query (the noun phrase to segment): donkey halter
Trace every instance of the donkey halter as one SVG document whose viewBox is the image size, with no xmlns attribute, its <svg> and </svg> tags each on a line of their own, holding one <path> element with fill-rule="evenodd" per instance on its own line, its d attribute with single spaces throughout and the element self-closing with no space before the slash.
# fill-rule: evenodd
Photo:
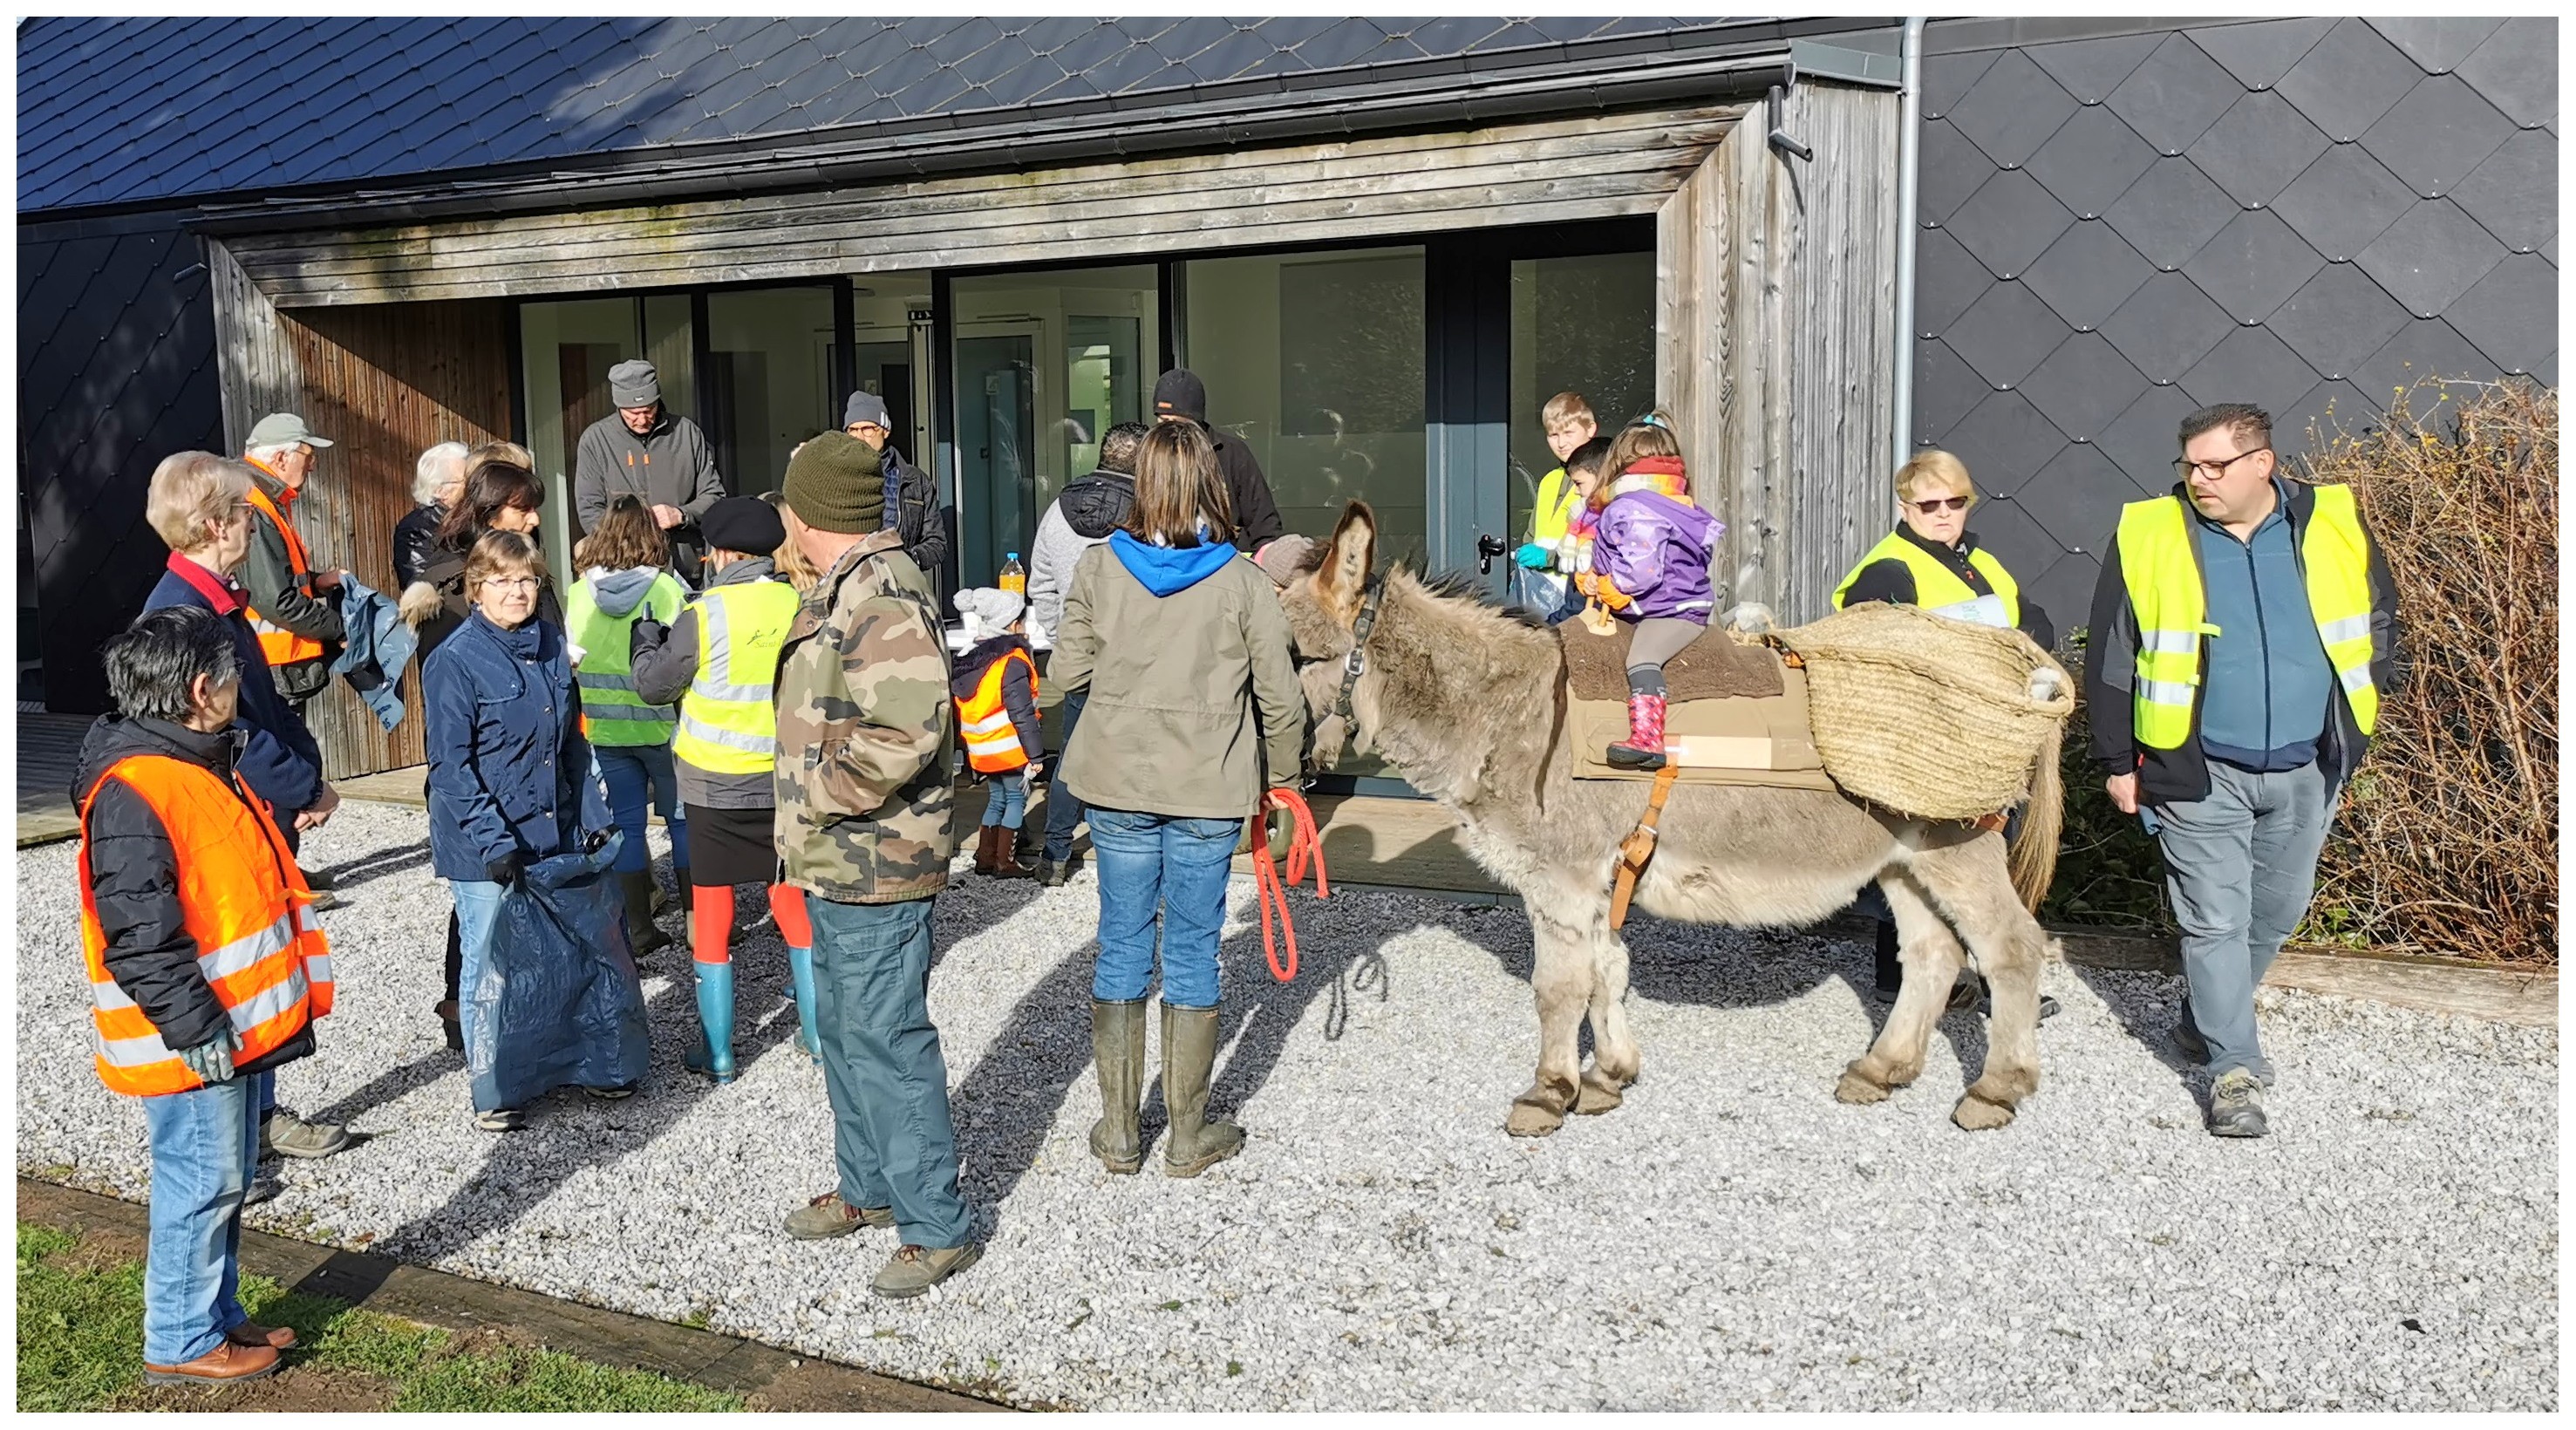
<svg viewBox="0 0 2576 1430">
<path fill-rule="evenodd" d="M 1366 669 L 1365 646 L 1378 616 L 1384 588 L 1382 578 L 1372 576 L 1364 585 L 1364 599 L 1353 630 L 1353 642 L 1344 659 L 1342 677 L 1332 714 L 1342 722 L 1343 738 L 1337 760 L 1351 755 L 1356 750 L 1356 725 L 1352 702 L 1356 683 Z"/>
</svg>

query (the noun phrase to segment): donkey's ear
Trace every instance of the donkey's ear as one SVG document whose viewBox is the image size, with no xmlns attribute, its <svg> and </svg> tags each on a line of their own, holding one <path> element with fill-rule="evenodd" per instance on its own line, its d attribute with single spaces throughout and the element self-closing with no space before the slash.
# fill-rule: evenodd
<svg viewBox="0 0 2576 1430">
<path fill-rule="evenodd" d="M 1351 501 L 1334 531 L 1328 551 L 1316 577 L 1316 587 L 1326 606 L 1344 626 L 1356 624 L 1365 586 L 1372 569 L 1377 528 L 1373 512 L 1364 501 Z"/>
</svg>

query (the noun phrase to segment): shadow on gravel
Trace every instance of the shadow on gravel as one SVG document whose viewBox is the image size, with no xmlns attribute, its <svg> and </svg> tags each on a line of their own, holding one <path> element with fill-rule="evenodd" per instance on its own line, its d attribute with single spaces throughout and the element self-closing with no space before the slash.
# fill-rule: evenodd
<svg viewBox="0 0 2576 1430">
<path fill-rule="evenodd" d="M 371 881 L 427 865 L 432 857 L 425 843 L 379 850 L 363 858 L 328 867 L 322 871 L 334 880 L 336 890 L 343 891 Z"/>
<path fill-rule="evenodd" d="M 1074 1082 L 1090 1071 L 1092 1060 L 1090 1008 L 1097 940 L 1087 940 L 1053 968 L 1022 996 L 983 1056 L 952 1089 L 951 1104 L 961 1160 L 961 1193 L 986 1233 L 1000 1223 L 1002 1206 L 1031 1166 L 1057 1120 Z M 1147 1079 L 1157 1076 L 1155 1037 L 1149 1023 Z"/>
<path fill-rule="evenodd" d="M 326 1106 L 302 1114 L 309 1120 L 346 1125 L 353 1122 L 379 1107 L 402 1098 L 418 1088 L 463 1068 L 464 1054 L 442 1046 L 412 1062 L 389 1069 L 366 1084 Z"/>
<path fill-rule="evenodd" d="M 2209 1102 L 2209 1079 L 2204 1067 L 2189 1060 L 2172 1043 L 2169 1035 L 2180 1017 L 2180 978 L 2171 979 L 2177 990 L 2169 997 L 2151 1000 L 2142 996 L 2134 981 L 2146 975 L 2128 971 L 2100 969 L 2073 964 L 2076 975 L 2117 1018 L 2125 1032 L 2174 1075 L 2206 1114 Z M 2161 1003 L 2162 1007 L 2149 1007 L 2150 1001 Z"/>
</svg>

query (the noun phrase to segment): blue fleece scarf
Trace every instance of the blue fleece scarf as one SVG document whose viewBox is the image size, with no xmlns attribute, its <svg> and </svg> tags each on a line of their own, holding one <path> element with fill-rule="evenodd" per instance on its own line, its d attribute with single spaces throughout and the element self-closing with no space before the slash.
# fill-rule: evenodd
<svg viewBox="0 0 2576 1430">
<path fill-rule="evenodd" d="M 1113 531 L 1107 544 L 1130 574 L 1158 598 L 1172 596 L 1202 581 L 1227 565 L 1238 554 L 1232 544 L 1209 542 L 1190 548 L 1171 548 L 1144 543 L 1123 530 Z"/>
</svg>

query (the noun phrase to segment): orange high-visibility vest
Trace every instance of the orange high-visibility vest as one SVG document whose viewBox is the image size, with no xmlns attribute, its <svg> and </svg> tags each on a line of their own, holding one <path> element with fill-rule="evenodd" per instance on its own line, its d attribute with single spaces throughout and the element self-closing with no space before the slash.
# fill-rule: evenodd
<svg viewBox="0 0 2576 1430">
<path fill-rule="evenodd" d="M 267 663 L 273 667 L 320 659 L 324 653 L 323 644 L 268 621 L 258 610 L 245 607 L 245 612 L 252 625 Z M 311 573 L 308 553 L 291 523 L 264 490 L 254 483 L 249 493 L 250 503 L 273 524 L 284 540 L 293 583 L 303 588 Z"/>
<path fill-rule="evenodd" d="M 983 773 L 1001 773 L 1024 767 L 1029 761 L 1003 699 L 1002 682 L 1004 673 L 1014 661 L 1028 670 L 1033 700 L 1038 688 L 1038 676 L 1027 651 L 1013 648 L 986 670 L 972 695 L 958 705 L 958 716 L 971 768 Z"/>
<path fill-rule="evenodd" d="M 236 775 L 230 788 L 204 767 L 164 755 L 138 755 L 119 760 L 81 802 L 84 844 L 79 859 L 83 948 L 92 990 L 98 1073 L 109 1090 L 138 1097 L 187 1092 L 205 1085 L 168 1047 L 142 1009 L 118 986 L 104 964 L 106 941 L 95 907 L 85 820 L 100 787 L 113 778 L 143 797 L 172 839 L 185 930 L 199 948 L 198 967 L 224 1007 L 240 1043 L 235 1062 L 248 1062 L 275 1050 L 332 1007 L 333 987 L 327 940 L 307 907 L 314 898 L 268 812 Z"/>
</svg>

